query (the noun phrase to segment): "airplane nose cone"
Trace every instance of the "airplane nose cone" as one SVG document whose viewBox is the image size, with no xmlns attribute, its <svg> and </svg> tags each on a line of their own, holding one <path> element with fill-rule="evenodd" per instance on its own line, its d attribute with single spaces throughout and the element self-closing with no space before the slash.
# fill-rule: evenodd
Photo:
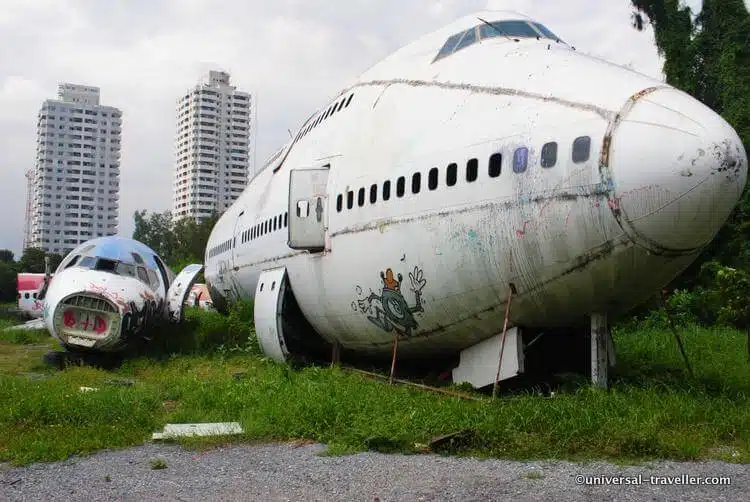
<svg viewBox="0 0 750 502">
<path fill-rule="evenodd" d="M 644 91 L 633 96 L 621 111 L 619 120 L 611 130 L 609 162 L 616 195 L 610 206 L 621 227 L 634 243 L 657 254 L 690 253 L 709 243 L 727 219 L 742 194 L 747 178 L 747 155 L 740 139 L 732 127 L 719 115 L 687 94 L 672 88 L 659 88 L 650 92 Z"/>
</svg>

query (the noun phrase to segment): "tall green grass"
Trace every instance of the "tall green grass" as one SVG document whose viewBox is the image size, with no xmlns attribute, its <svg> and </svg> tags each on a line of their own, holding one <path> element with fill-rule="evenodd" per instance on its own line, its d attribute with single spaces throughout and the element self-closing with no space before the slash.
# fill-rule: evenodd
<svg viewBox="0 0 750 502">
<path fill-rule="evenodd" d="M 717 457 L 736 462 L 750 462 L 750 370 L 744 333 L 723 329 L 685 329 L 682 335 L 697 377 L 689 379 L 670 332 L 643 329 L 615 332 L 618 363 L 607 392 L 583 386 L 558 388 L 552 398 L 529 393 L 480 402 L 464 400 L 374 381 L 338 368 L 307 367 L 298 371 L 259 357 L 246 310 L 225 318 L 219 314 L 190 312 L 180 348 L 163 341 L 164 357 L 140 357 L 128 361 L 115 372 L 73 367 L 42 381 L 4 374 L 0 380 L 0 459 L 17 463 L 62 459 L 71 455 L 142 443 L 167 423 L 218 421 L 238 421 L 244 426 L 244 434 L 221 441 L 272 441 L 304 438 L 327 443 L 332 454 L 359 451 L 371 448 L 417 453 L 433 437 L 465 429 L 476 431 L 470 440 L 454 447 L 450 453 L 520 459 L 548 458 L 637 460 L 659 458 L 687 460 Z M 132 386 L 117 386 L 107 382 L 115 378 L 135 380 Z M 80 386 L 99 388 L 95 392 L 81 393 Z M 230 333 L 230 344 L 219 334 Z"/>
</svg>

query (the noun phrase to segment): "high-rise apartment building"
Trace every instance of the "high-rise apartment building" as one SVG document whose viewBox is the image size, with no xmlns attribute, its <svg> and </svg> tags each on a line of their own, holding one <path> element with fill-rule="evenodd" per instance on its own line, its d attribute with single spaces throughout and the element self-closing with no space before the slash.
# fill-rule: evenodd
<svg viewBox="0 0 750 502">
<path fill-rule="evenodd" d="M 178 100 L 177 111 L 176 163 L 174 177 L 172 214 L 175 220 L 188 216 L 199 221 L 215 212 L 222 213 L 237 199 L 244 189 L 249 179 L 249 152 L 251 97 L 249 93 L 237 91 L 235 86 L 230 85 L 230 74 L 219 71 L 210 71 L 207 77 Z"/>
<path fill-rule="evenodd" d="M 100 89 L 95 87 L 63 83 L 58 86 L 58 99 L 45 100 L 38 115 L 36 163 L 31 176 L 31 195 L 33 199 L 28 206 L 31 214 L 29 245 L 49 252 L 65 254 L 81 243 L 96 237 L 118 234 L 119 186 L 121 139 L 121 111 L 113 107 L 100 105 Z"/>
</svg>

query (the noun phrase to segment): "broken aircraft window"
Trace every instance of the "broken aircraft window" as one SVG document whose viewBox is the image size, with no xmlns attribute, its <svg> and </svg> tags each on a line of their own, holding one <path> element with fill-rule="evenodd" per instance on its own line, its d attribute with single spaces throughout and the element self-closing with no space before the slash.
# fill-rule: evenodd
<svg viewBox="0 0 750 502">
<path fill-rule="evenodd" d="M 586 136 L 582 136 L 575 139 L 573 145 L 572 159 L 574 163 L 582 163 L 588 161 L 590 156 L 590 146 L 591 142 L 590 137 Z"/>
<path fill-rule="evenodd" d="M 556 164 L 557 154 L 557 142 L 550 142 L 543 145 L 541 153 L 541 166 L 544 168 L 548 168 L 552 167 Z"/>
</svg>

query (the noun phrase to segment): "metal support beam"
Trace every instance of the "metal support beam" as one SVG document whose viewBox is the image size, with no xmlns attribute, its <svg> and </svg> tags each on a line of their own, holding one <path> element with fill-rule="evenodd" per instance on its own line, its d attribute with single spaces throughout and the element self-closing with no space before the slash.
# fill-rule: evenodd
<svg viewBox="0 0 750 502">
<path fill-rule="evenodd" d="M 608 386 L 608 377 L 609 355 L 608 346 L 609 332 L 606 314 L 591 314 L 591 372 L 592 384 L 597 387 L 606 389 Z"/>
</svg>

